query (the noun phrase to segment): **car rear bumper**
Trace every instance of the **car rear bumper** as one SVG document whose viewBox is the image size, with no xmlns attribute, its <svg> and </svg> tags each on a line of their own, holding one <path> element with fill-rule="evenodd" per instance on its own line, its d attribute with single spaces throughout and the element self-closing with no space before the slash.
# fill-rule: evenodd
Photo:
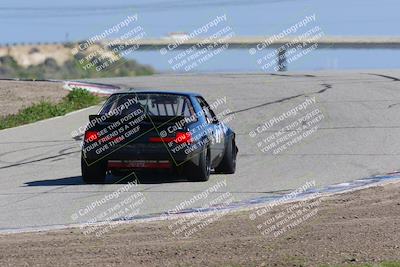
<svg viewBox="0 0 400 267">
<path fill-rule="evenodd" d="M 169 149 L 166 145 L 161 143 L 162 144 L 131 144 L 119 147 L 98 153 L 94 150 L 82 154 L 84 158 L 88 163 L 102 162 L 107 164 L 108 169 L 129 168 L 135 169 L 138 168 L 158 168 L 160 169 L 175 168 L 187 162 L 191 163 L 198 166 L 199 164 L 199 152 L 202 150 L 195 146 L 179 150 Z"/>
<path fill-rule="evenodd" d="M 171 169 L 173 168 L 173 164 L 168 160 L 108 160 L 107 163 L 107 168 L 108 170 L 117 169 Z"/>
</svg>

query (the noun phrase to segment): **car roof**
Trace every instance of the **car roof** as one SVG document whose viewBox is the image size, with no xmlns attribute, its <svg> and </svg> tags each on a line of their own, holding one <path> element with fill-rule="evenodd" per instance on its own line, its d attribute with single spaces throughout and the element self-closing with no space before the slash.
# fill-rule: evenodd
<svg viewBox="0 0 400 267">
<path fill-rule="evenodd" d="M 123 90 L 119 92 L 114 93 L 111 95 L 122 94 L 164 94 L 178 95 L 185 96 L 201 96 L 200 94 L 192 92 L 183 92 L 171 91 L 153 90 L 145 90 L 130 88 L 132 89 Z"/>
</svg>

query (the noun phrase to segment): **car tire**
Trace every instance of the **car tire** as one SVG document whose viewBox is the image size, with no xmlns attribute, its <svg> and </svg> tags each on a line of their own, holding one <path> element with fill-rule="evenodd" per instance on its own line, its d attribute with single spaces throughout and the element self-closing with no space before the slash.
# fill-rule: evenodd
<svg viewBox="0 0 400 267">
<path fill-rule="evenodd" d="M 101 184 L 105 182 L 106 169 L 103 163 L 101 162 L 91 163 L 93 164 L 88 165 L 85 159 L 82 156 L 81 161 L 81 168 L 83 181 L 87 184 Z"/>
<path fill-rule="evenodd" d="M 217 173 L 224 174 L 234 174 L 236 170 L 236 166 L 237 148 L 233 138 L 232 141 L 228 143 L 228 144 L 225 150 L 223 158 L 220 163 L 215 169 L 216 174 Z"/>
<path fill-rule="evenodd" d="M 211 159 L 210 152 L 209 148 L 205 148 L 200 152 L 199 159 L 199 166 L 194 167 L 194 171 L 193 169 L 187 171 L 188 176 L 189 174 L 190 180 L 197 181 L 208 181 L 210 176 L 211 170 Z"/>
</svg>

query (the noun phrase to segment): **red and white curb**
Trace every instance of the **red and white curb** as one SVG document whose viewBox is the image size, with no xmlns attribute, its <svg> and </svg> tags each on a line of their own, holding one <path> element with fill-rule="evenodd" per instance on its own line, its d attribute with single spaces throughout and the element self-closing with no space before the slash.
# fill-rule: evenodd
<svg viewBox="0 0 400 267">
<path fill-rule="evenodd" d="M 89 91 L 90 92 L 98 94 L 107 95 L 117 92 L 121 90 L 121 88 L 117 86 L 104 84 L 89 83 L 73 81 L 64 81 L 64 83 L 63 88 L 67 90 L 80 89 L 84 89 Z"/>
</svg>

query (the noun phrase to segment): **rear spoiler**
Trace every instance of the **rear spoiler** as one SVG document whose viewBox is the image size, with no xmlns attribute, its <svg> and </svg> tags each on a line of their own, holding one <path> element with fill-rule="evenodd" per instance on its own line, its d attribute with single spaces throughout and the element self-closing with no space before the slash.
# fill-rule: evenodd
<svg viewBox="0 0 400 267">
<path fill-rule="evenodd" d="M 187 124 L 195 120 L 188 119 L 183 116 L 145 116 L 144 120 L 146 121 L 150 121 L 157 123 L 173 123 L 178 122 L 182 124 Z M 90 128 L 102 122 L 115 122 L 125 117 L 127 115 L 118 115 L 107 117 L 103 114 L 96 114 L 94 115 L 89 115 L 89 124 Z"/>
</svg>

